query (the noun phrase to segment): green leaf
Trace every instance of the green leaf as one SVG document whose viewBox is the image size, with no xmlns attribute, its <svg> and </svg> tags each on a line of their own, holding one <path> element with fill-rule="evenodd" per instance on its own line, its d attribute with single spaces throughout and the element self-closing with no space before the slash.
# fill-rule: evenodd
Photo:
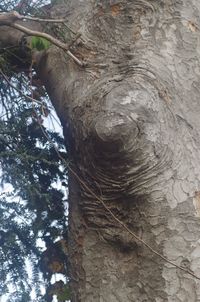
<svg viewBox="0 0 200 302">
<path fill-rule="evenodd" d="M 70 290 L 68 286 L 69 285 L 64 285 L 62 289 L 63 290 L 58 291 L 57 294 L 57 298 L 59 302 L 64 302 L 62 301 L 70 300 L 71 298 Z"/>
<path fill-rule="evenodd" d="M 31 40 L 31 49 L 35 49 L 39 51 L 45 50 L 49 48 L 51 43 L 46 39 L 42 37 L 33 36 Z"/>
</svg>

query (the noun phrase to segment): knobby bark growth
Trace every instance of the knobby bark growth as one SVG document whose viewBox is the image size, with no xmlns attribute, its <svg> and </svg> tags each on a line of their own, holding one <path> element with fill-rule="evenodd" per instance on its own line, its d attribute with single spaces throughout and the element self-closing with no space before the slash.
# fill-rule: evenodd
<svg viewBox="0 0 200 302">
<path fill-rule="evenodd" d="M 62 123 L 73 169 L 94 193 L 101 198 L 117 217 L 133 231 L 162 255 L 200 276 L 199 238 L 200 214 L 200 156 L 199 152 L 200 138 L 200 115 L 199 96 L 200 64 L 199 51 L 200 3 L 194 0 L 180 1 L 137 0 L 137 1 L 72 0 L 60 2 L 51 8 L 50 16 L 55 18 L 68 16 L 68 24 L 77 32 L 82 33 L 82 40 L 77 41 L 71 50 L 77 58 L 88 63 L 83 67 L 79 66 L 56 47 L 52 47 L 44 53 L 35 54 L 35 66 L 38 74 L 45 85 Z M 69 180 L 70 198 L 69 228 L 70 226 L 69 243 L 70 273 L 73 302 L 116 301 L 198 301 L 200 297 L 199 281 L 164 262 L 139 243 L 118 224 L 112 218 L 99 201 L 71 174 Z M 19 43 L 23 33 L 3 26 L 1 30 L 0 46 Z"/>
</svg>

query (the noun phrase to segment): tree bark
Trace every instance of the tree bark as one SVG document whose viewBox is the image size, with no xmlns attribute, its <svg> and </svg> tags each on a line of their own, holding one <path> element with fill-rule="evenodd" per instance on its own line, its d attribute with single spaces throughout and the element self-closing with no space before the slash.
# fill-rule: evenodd
<svg viewBox="0 0 200 302">
<path fill-rule="evenodd" d="M 139 0 L 135 1 L 71 0 L 57 4 L 52 9 L 52 17 L 63 17 L 67 11 L 70 27 L 81 33 L 83 39 L 73 47 L 72 51 L 78 58 L 87 62 L 86 67 L 81 67 L 71 60 L 61 51 L 53 47 L 37 59 L 37 71 L 44 83 L 62 123 L 73 170 L 77 173 L 82 182 L 80 182 L 72 171 L 69 180 L 69 225 L 70 273 L 73 302 L 156 301 L 196 302 L 200 300 L 199 280 L 165 262 L 130 235 L 109 213 L 99 200 L 102 199 L 116 217 L 154 249 L 177 264 L 188 269 L 200 277 L 200 242 L 199 238 L 200 216 L 200 124 L 199 120 L 200 112 L 199 98 L 200 64 L 199 51 L 200 3 L 194 0 L 182 1 L 156 1 Z M 83 185 L 83 181 L 90 189 Z"/>
</svg>

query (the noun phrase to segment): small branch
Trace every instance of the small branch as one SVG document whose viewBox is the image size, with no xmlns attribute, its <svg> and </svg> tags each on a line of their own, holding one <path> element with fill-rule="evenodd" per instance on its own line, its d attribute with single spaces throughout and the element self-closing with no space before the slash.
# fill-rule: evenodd
<svg viewBox="0 0 200 302">
<path fill-rule="evenodd" d="M 14 24 L 10 24 L 9 26 L 19 30 L 29 36 L 33 36 L 42 37 L 44 38 L 53 44 L 62 49 L 76 62 L 79 66 L 83 67 L 84 65 L 85 64 L 78 59 L 78 58 L 73 55 L 69 49 L 71 45 L 71 44 L 69 45 L 64 43 L 50 35 L 49 34 L 37 31 L 34 31 L 23 26 L 19 24 L 13 23 Z M 77 35 L 77 39 L 79 36 L 80 35 Z"/>
<path fill-rule="evenodd" d="M 40 18 L 29 16 L 24 16 L 23 14 L 22 19 L 25 20 L 29 20 L 38 22 L 42 22 L 55 23 L 62 23 L 66 22 L 66 19 L 50 19 Z"/>
<path fill-rule="evenodd" d="M 53 44 L 62 49 L 80 66 L 83 67 L 84 65 L 84 63 L 79 60 L 75 55 L 73 55 L 69 49 L 72 44 L 70 43 L 69 45 L 64 43 L 50 35 L 46 33 L 32 30 L 25 27 L 19 24 L 15 23 L 15 22 L 23 19 L 24 17 L 25 16 L 21 15 L 15 11 L 8 13 L 1 13 L 0 16 L 0 26 L 2 25 L 6 25 L 16 29 L 24 33 L 29 36 L 33 36 L 42 37 L 44 38 Z M 73 38 L 73 44 L 80 36 L 80 34 L 78 34 L 74 40 Z"/>
<path fill-rule="evenodd" d="M 2 25 L 8 24 L 15 22 L 19 20 L 29 20 L 39 22 L 47 22 L 58 23 L 62 23 L 66 22 L 66 19 L 50 19 L 40 18 L 29 16 L 22 15 L 20 14 L 16 11 L 12 11 L 10 12 L 6 12 L 0 13 L 0 22 Z"/>
</svg>

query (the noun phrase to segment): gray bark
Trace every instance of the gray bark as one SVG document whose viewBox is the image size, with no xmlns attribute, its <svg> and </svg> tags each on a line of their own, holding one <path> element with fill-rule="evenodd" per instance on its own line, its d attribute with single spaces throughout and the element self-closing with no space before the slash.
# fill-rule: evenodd
<svg viewBox="0 0 200 302">
<path fill-rule="evenodd" d="M 164 256 L 200 276 L 200 242 L 199 238 L 200 216 L 200 105 L 199 101 L 200 63 L 200 2 L 195 0 L 173 1 L 140 0 L 134 1 L 72 0 L 55 5 L 52 11 L 52 16 L 61 17 L 68 11 L 69 25 L 75 30 L 81 32 L 85 43 L 81 42 L 74 46 L 73 52 L 81 59 L 88 61 L 86 67 L 81 68 L 60 51 L 53 47 L 45 55 L 38 57 L 37 71 L 44 82 L 51 99 L 62 122 L 73 168 L 96 195 L 100 197 L 119 219 L 147 243 Z M 135 241 L 109 214 L 102 205 L 72 174 L 69 181 L 70 191 L 70 240 L 69 244 L 72 302 L 113 302 L 117 301 L 192 302 L 200 301 L 200 289 L 198 280 L 163 261 L 141 244 Z"/>
</svg>

